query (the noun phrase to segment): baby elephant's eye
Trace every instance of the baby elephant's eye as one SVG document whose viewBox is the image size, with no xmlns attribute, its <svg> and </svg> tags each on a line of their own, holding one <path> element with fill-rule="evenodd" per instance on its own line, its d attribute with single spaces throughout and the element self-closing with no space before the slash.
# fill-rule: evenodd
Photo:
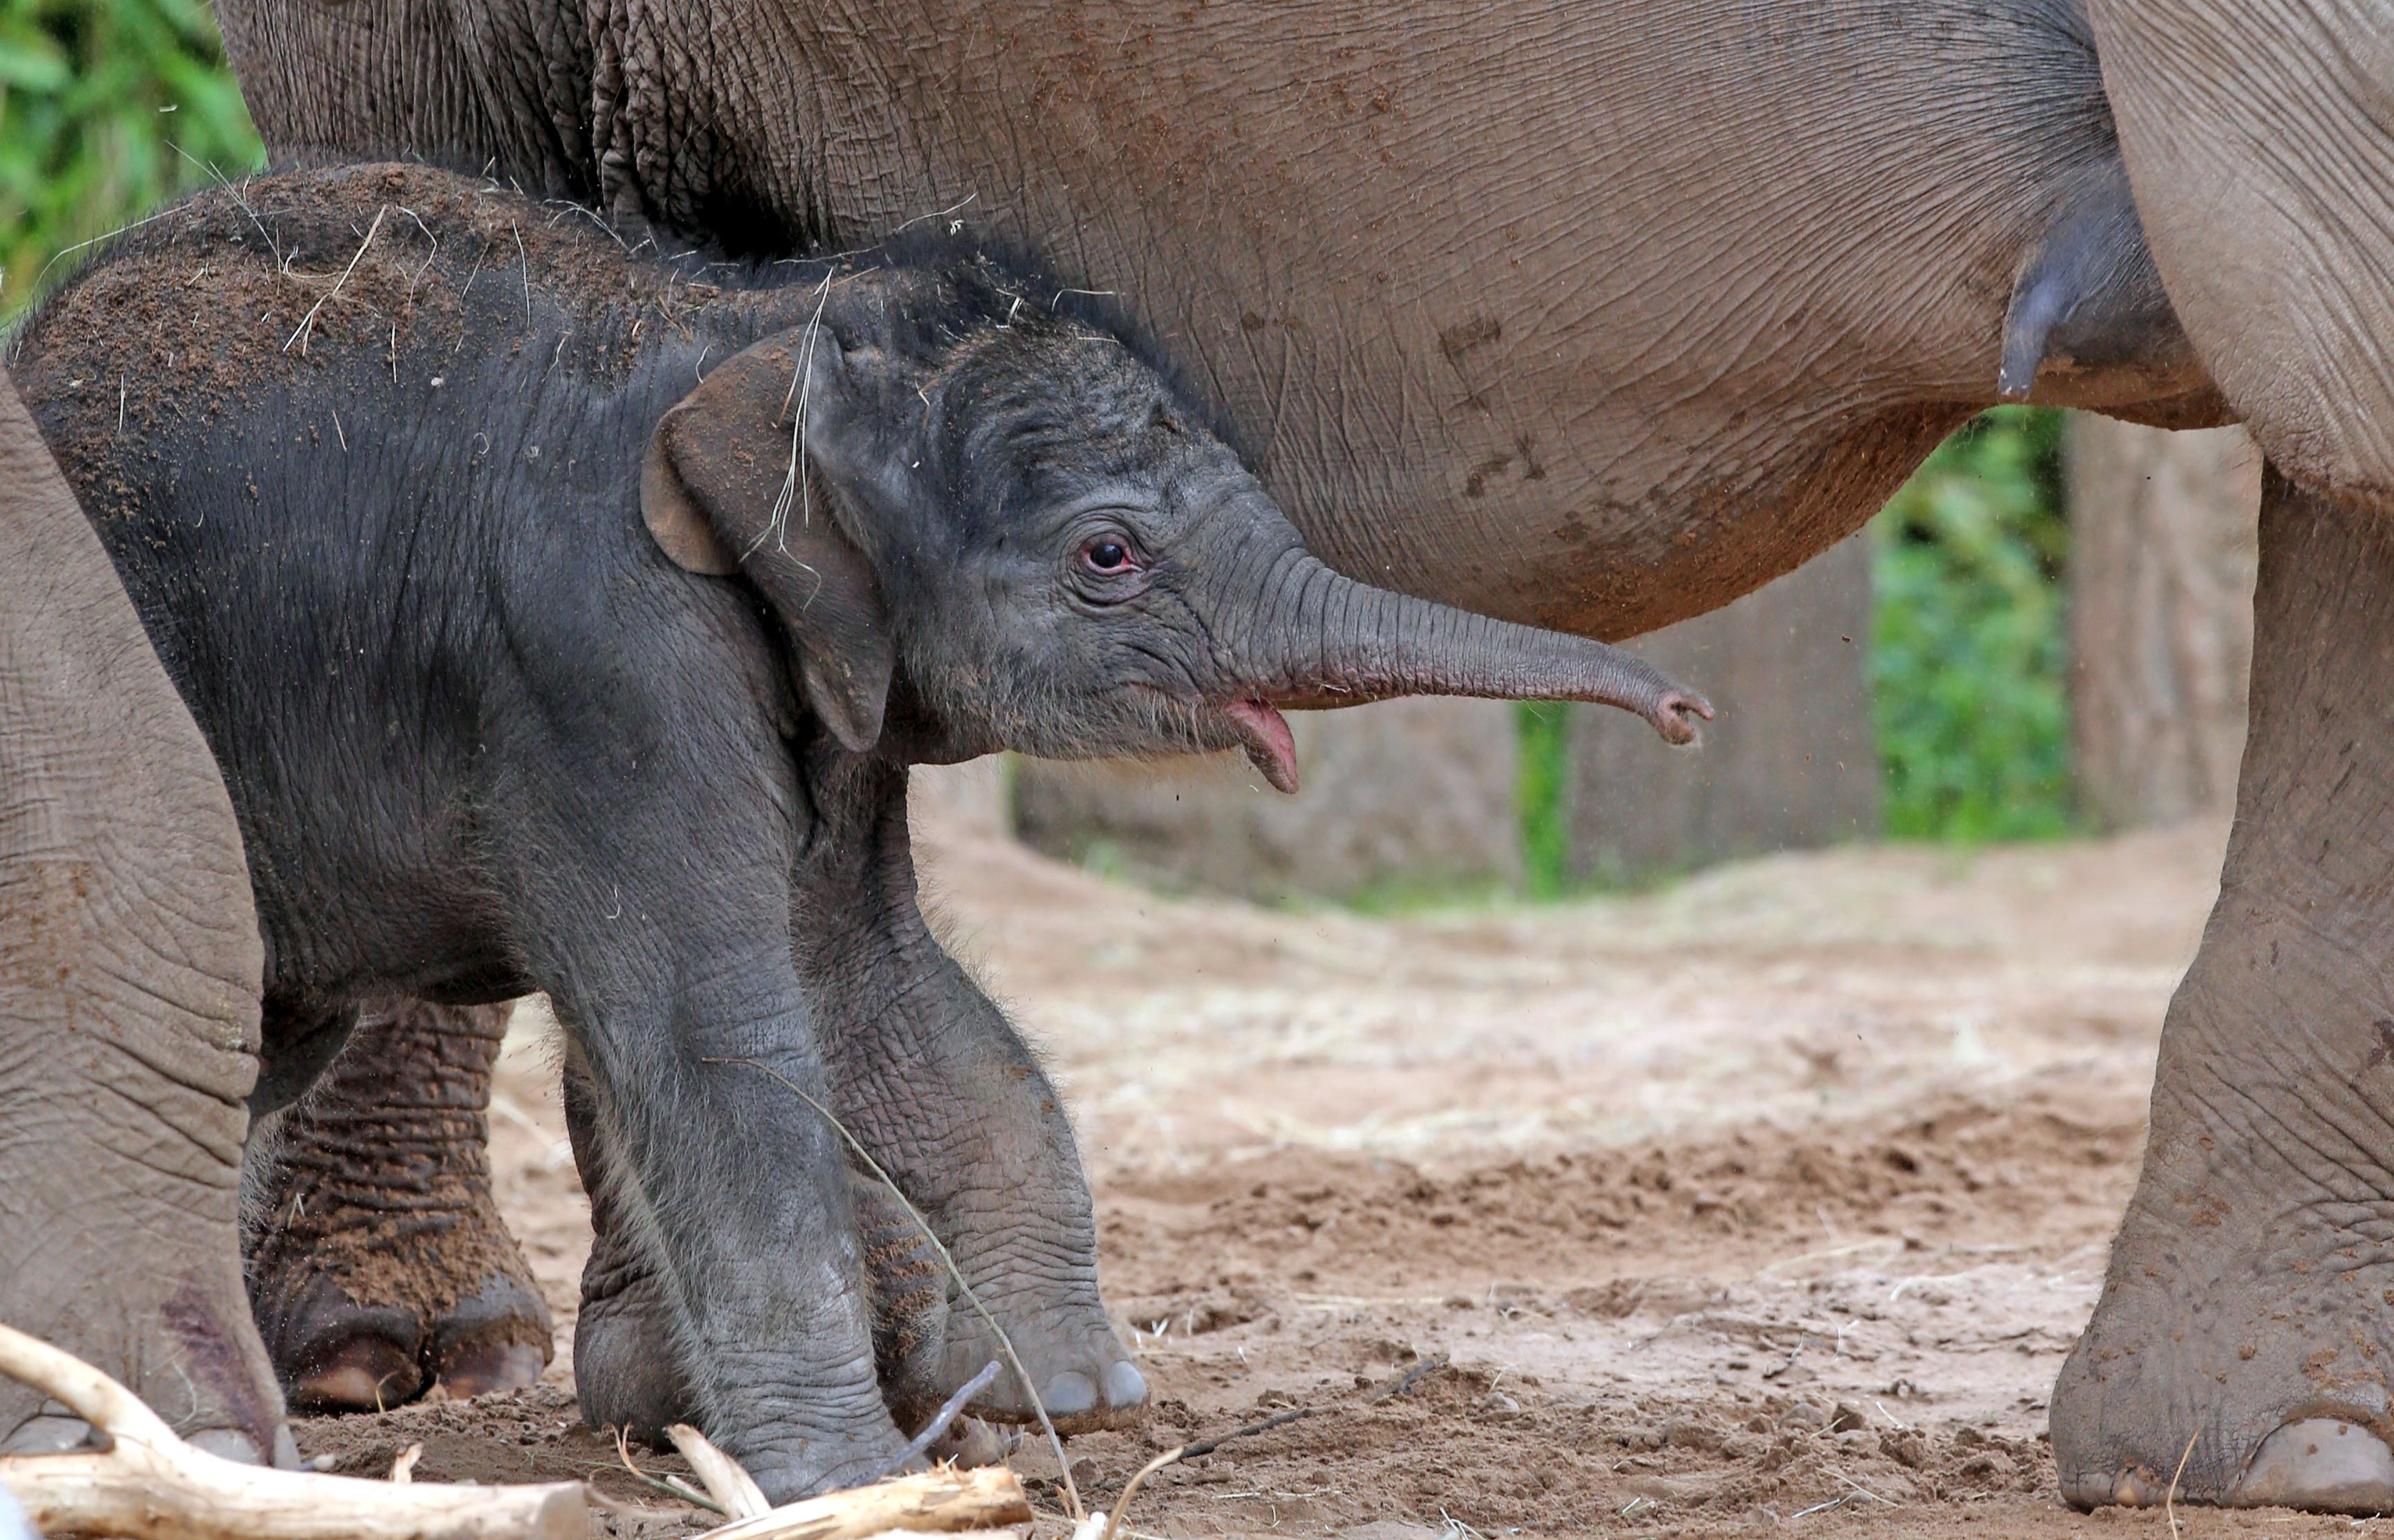
<svg viewBox="0 0 2394 1540">
<path fill-rule="evenodd" d="M 1106 573 L 1119 573 L 1132 565 L 1133 558 L 1127 546 L 1120 540 L 1110 537 L 1099 537 L 1084 548 L 1083 557 L 1085 563 L 1094 571 Z"/>
</svg>

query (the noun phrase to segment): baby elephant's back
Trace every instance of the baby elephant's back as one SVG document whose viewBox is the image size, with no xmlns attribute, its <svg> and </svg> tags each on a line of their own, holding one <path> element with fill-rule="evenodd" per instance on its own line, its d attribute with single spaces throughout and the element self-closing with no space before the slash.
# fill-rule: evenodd
<svg viewBox="0 0 2394 1540">
<path fill-rule="evenodd" d="M 638 324 L 671 275 L 627 261 L 615 237 L 582 216 L 417 165 L 375 165 L 289 174 L 202 192 L 129 233 L 43 304 L 21 336 L 13 363 L 29 407 L 122 565 L 142 566 L 144 550 L 194 557 L 208 545 L 238 544 L 247 554 L 309 545 L 327 576 L 358 565 L 391 572 L 383 542 L 421 543 L 427 518 L 469 516 L 495 500 L 586 502 L 592 491 L 631 483 L 643 390 L 673 348 L 654 325 L 643 343 Z"/>
<path fill-rule="evenodd" d="M 664 612 L 690 610 L 693 583 L 657 554 L 638 516 L 638 462 L 649 428 L 686 387 L 705 337 L 659 322 L 657 278 L 586 219 L 421 167 L 373 166 L 275 178 L 201 194 L 135 233 L 62 288 L 25 329 L 15 363 L 21 393 L 112 558 L 162 658 L 214 745 L 252 835 L 273 808 L 338 802 L 362 776 L 395 783 L 390 795 L 434 809 L 454 795 L 494 725 L 541 713 L 524 695 L 580 691 L 632 706 Z"/>
</svg>

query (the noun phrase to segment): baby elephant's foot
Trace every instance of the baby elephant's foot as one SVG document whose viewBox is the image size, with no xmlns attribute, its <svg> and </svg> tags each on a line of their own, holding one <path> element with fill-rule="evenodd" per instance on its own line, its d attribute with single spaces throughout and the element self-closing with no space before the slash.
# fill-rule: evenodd
<svg viewBox="0 0 2394 1540">
<path fill-rule="evenodd" d="M 610 1219 L 606 1199 L 593 1198 L 594 1241 L 585 1270 L 573 1343 L 573 1368 L 584 1421 L 595 1429 L 617 1428 L 642 1441 L 660 1448 L 668 1442 L 665 1429 L 677 1422 L 696 1422 L 700 1414 L 678 1369 L 671 1335 L 672 1311 L 658 1276 Z"/>
<path fill-rule="evenodd" d="M 1150 1394 L 1146 1381 L 1098 1310 L 1092 1307 L 1054 1311 L 1027 1320 L 1010 1311 L 997 1316 L 1038 1389 L 1039 1402 L 1060 1433 L 1076 1433 L 1131 1425 L 1142 1415 Z M 951 1310 L 952 1338 L 943 1359 L 943 1381 L 960 1387 L 990 1362 L 1001 1362 L 1000 1378 L 972 1402 L 972 1411 L 988 1419 L 1006 1423 L 1033 1423 L 1038 1415 L 1021 1380 L 984 1323 L 965 1305 Z"/>
<path fill-rule="evenodd" d="M 980 1416 L 1006 1423 L 1034 1423 L 1037 1414 L 1006 1349 L 961 1289 L 913 1216 L 877 1181 L 858 1174 L 851 1182 L 853 1205 L 875 1307 L 876 1357 L 886 1398 L 901 1426 L 911 1430 L 926 1422 L 938 1406 L 993 1362 L 998 1377 L 970 1402 Z M 975 1296 L 1006 1332 L 1059 1431 L 1078 1432 L 1117 1426 L 1143 1410 L 1148 1388 L 1098 1307 L 1093 1279 L 1084 1290 L 1042 1281 L 1010 1286 L 976 1285 Z"/>
<path fill-rule="evenodd" d="M 694 1402 L 674 1362 L 668 1302 L 653 1269 L 626 1239 L 604 1191 L 593 1204 L 594 1244 L 585 1267 L 574 1343 L 574 1364 L 585 1421 L 595 1428 L 617 1427 L 648 1442 L 664 1443 L 665 1427 L 695 1417 Z M 911 1433 L 927 1423 L 951 1391 L 939 1384 L 950 1312 L 950 1280 L 943 1264 L 911 1217 L 879 1184 L 852 1172 L 849 1184 L 872 1307 L 876 1373 L 888 1408 L 901 1428 Z M 948 1438 L 934 1445 L 933 1458 L 981 1456 L 971 1463 L 993 1463 L 1003 1439 L 974 1418 L 958 1417 Z"/>
<path fill-rule="evenodd" d="M 1015 1359 L 1036 1388 L 1038 1404 L 1060 1432 L 1074 1433 L 1127 1426 L 1144 1414 L 1149 1388 L 1103 1312 L 1091 1265 L 1077 1283 L 1052 1268 L 1013 1268 L 993 1278 L 984 1264 L 974 1288 L 981 1311 L 959 1296 L 949 1299 L 944 1344 L 939 1357 L 938 1385 L 951 1395 L 993 1362 L 999 1365 L 998 1377 L 970 1403 L 972 1412 L 995 1422 L 1035 1423 L 1038 1415 Z M 1014 1352 L 1010 1358 L 981 1310 L 1001 1326 Z"/>
<path fill-rule="evenodd" d="M 620 1204 L 607 1177 L 592 1176 L 593 1245 L 585 1270 L 573 1347 L 576 1383 L 585 1423 L 663 1448 L 673 1423 L 691 1423 L 733 1452 L 744 1433 L 765 1447 L 741 1454 L 770 1500 L 789 1501 L 827 1488 L 861 1484 L 888 1473 L 901 1452 L 889 1416 L 900 1402 L 885 1395 L 884 1403 L 836 1394 L 791 1398 L 789 1426 L 758 1429 L 710 1426 L 676 1349 L 675 1308 L 657 1268 L 623 1222 Z M 895 1289 L 872 1288 L 875 1346 L 901 1356 L 876 1362 L 885 1387 L 907 1377 L 906 1353 L 936 1352 L 938 1318 L 943 1298 L 923 1288 L 920 1270 L 886 1250 L 879 1258 Z M 589 1123 L 575 1114 L 587 1094 L 569 1074 L 566 1097 L 588 1172 L 595 1169 Z M 968 1456 L 996 1443 L 988 1437 L 955 1451 Z"/>
<path fill-rule="evenodd" d="M 245 1244 L 252 1307 L 286 1393 L 296 1407 L 322 1411 L 372 1410 L 404 1403 L 437 1384 L 459 1398 L 536 1382 L 553 1352 L 551 1317 L 490 1194 L 486 1118 L 491 1073 L 507 1017 L 506 1007 L 441 1007 L 411 1002 L 366 1016 L 312 1090 L 254 1139 L 248 1178 L 253 1217 Z"/>
</svg>

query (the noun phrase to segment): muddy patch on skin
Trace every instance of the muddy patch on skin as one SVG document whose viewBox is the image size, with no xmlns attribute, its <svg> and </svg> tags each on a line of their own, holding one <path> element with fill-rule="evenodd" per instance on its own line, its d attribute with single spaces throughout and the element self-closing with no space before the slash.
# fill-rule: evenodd
<svg viewBox="0 0 2394 1540">
<path fill-rule="evenodd" d="M 36 308 L 7 350 L 20 389 L 95 520 L 133 516 L 161 438 L 220 423 L 237 437 L 254 433 L 258 455 L 281 454 L 274 433 L 347 451 L 351 434 L 377 425 L 340 422 L 330 383 L 387 369 L 393 396 L 436 392 L 477 354 L 535 348 L 590 388 L 606 389 L 635 363 L 640 339 L 700 325 L 714 309 L 770 302 L 705 282 L 703 261 L 627 263 L 624 239 L 585 211 L 415 165 L 390 163 L 256 177 L 206 190 L 94 248 L 83 270 Z M 322 408 L 265 411 L 278 394 Z"/>
<path fill-rule="evenodd" d="M 1106 1295 L 1156 1399 L 1147 1424 L 1067 1443 L 1085 1501 L 1107 1507 L 1156 1452 L 1304 1407 L 1312 1414 L 1151 1480 L 1128 1518 L 1142 1535 L 1336 1534 L 1399 1540 L 1610 1532 L 2073 1535 L 2126 1526 L 2165 1535 L 2160 1514 L 2074 1515 L 2059 1506 L 2045 1433 L 2045 1396 L 2099 1286 L 2109 1237 L 2135 1179 L 2159 1019 L 2210 904 L 2220 836 L 2204 829 L 1961 859 L 1922 850 L 1847 850 L 1730 868 L 1651 897 L 1383 922 L 1152 898 L 984 838 L 930 830 L 930 866 L 950 934 L 1044 1044 L 1068 1087 L 1097 1191 Z M 497 1073 L 493 1185 L 558 1320 L 559 1359 L 533 1391 L 299 1424 L 301 1448 L 385 1469 L 411 1437 L 427 1442 L 418 1479 L 598 1473 L 610 1533 L 693 1533 L 711 1518 L 615 1473 L 612 1441 L 578 1427 L 567 1354 L 588 1210 L 572 1177 L 537 1007 L 521 1008 Z M 2347 1533 L 2347 1520 L 2180 1510 L 2190 1533 Z M 1062 1502 L 1053 1458 L 1033 1440 L 1013 1456 L 1056 1538 Z"/>
</svg>

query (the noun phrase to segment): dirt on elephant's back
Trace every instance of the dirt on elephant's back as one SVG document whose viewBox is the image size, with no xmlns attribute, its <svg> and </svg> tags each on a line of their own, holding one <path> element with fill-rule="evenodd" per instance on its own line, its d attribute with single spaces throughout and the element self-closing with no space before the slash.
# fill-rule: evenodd
<svg viewBox="0 0 2394 1540">
<path fill-rule="evenodd" d="M 1304 1407 L 1309 1415 L 1151 1480 L 1126 1519 L 1143 1535 L 1342 1533 L 1388 1540 L 1614 1532 L 2078 1533 L 2089 1525 L 2162 1527 L 2161 1516 L 2076 1517 L 2057 1504 L 2044 1400 L 2099 1285 L 2109 1235 L 2134 1181 L 2159 1020 L 2209 906 L 2222 831 L 2199 826 L 2100 843 L 1980 853 L 1852 849 L 1730 867 L 1650 897 L 1382 920 L 1151 898 L 968 833 L 927 830 L 947 932 L 1046 1046 L 1073 1103 L 1099 1204 L 1105 1290 L 1158 1398 L 1147 1426 L 1069 1443 L 1084 1501 L 1111 1509 L 1129 1475 L 1156 1452 Z M 588 1213 L 572 1178 L 535 1011 L 525 1011 L 503 1067 L 493 1149 L 501 1199 L 559 1315 L 559 1362 L 534 1391 L 300 1425 L 302 1448 L 365 1474 L 422 1441 L 417 1480 L 595 1476 L 611 1534 L 692 1533 L 706 1518 L 622 1471 L 612 1442 L 578 1425 L 566 1362 Z M 2189 1528 L 2323 1532 L 2347 1520 L 2203 1512 Z M 1031 1444 L 1013 1456 L 1045 1514 L 1061 1510 L 1053 1458 Z M 635 1449 L 644 1471 L 683 1468 Z"/>
</svg>

